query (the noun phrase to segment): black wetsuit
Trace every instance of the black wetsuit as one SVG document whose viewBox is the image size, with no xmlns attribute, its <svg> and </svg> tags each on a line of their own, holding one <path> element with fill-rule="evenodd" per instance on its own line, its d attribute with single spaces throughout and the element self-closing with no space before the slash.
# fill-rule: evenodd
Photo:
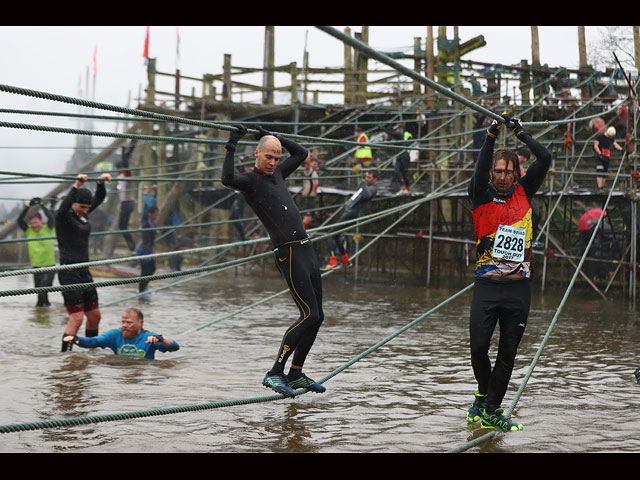
<svg viewBox="0 0 640 480">
<path fill-rule="evenodd" d="M 395 158 L 394 170 L 392 177 L 392 191 L 396 192 L 401 187 L 410 188 L 409 172 L 410 158 L 410 154 L 408 150 L 404 150 Z M 408 140 L 412 138 L 412 135 L 407 131 L 402 132 L 388 127 L 382 128 L 385 132 L 396 140 Z M 410 141 L 405 143 L 409 145 Z"/>
<path fill-rule="evenodd" d="M 144 193 L 144 206 L 141 224 L 143 230 L 141 234 L 141 240 L 136 249 L 137 256 L 152 255 L 155 242 L 156 234 L 155 225 L 149 216 L 150 208 L 156 205 L 156 197 L 155 193 L 150 194 Z M 151 276 L 156 272 L 156 262 L 154 258 L 140 260 L 141 270 L 141 277 Z M 150 280 L 142 280 L 139 284 L 138 292 L 141 293 L 146 291 Z"/>
<path fill-rule="evenodd" d="M 598 143 L 599 148 L 601 153 L 598 155 L 596 151 L 596 170 L 599 174 L 600 172 L 607 173 L 609 168 L 611 153 L 611 149 L 614 143 L 614 139 L 605 135 L 605 133 L 601 133 L 594 138 Z"/>
<path fill-rule="evenodd" d="M 524 176 L 505 194 L 499 194 L 489 183 L 489 172 L 492 167 L 495 137 L 487 134 L 476 164 L 475 172 L 468 187 L 476 236 L 477 262 L 475 286 L 470 311 L 470 341 L 472 365 L 480 393 L 487 395 L 487 412 L 493 412 L 499 407 L 505 395 L 512 372 L 518 347 L 525 329 L 530 307 L 531 291 L 533 226 L 531 200 L 543 182 L 551 163 L 551 156 L 547 149 L 522 130 L 518 138 L 528 146 L 536 157 Z M 496 252 L 500 247 L 499 234 L 504 226 L 521 231 L 524 240 L 519 258 L 511 261 L 497 256 Z M 500 326 L 500 337 L 496 361 L 492 370 L 488 353 L 493 333 L 498 321 Z M 517 273 L 521 278 L 504 278 Z M 514 245 L 518 242 L 508 241 Z"/>
<path fill-rule="evenodd" d="M 480 115 L 476 120 L 473 126 L 474 132 L 472 136 L 472 146 L 473 150 L 472 154 L 474 162 L 476 162 L 479 154 L 476 150 L 480 149 L 484 143 L 486 135 L 486 129 L 483 129 L 484 122 L 486 117 L 485 115 Z"/>
<path fill-rule="evenodd" d="M 61 265 L 89 262 L 89 238 L 91 231 L 91 225 L 87 217 L 79 217 L 71 210 L 71 206 L 76 200 L 76 195 L 78 191 L 74 186 L 61 203 L 55 217 L 55 227 Z M 98 307 L 98 296 L 95 288 L 90 288 L 83 290 L 70 290 L 62 292 L 64 303 L 70 313 L 83 310 L 88 311 Z M 61 285 L 92 283 L 93 281 L 89 268 L 83 268 L 58 271 L 58 278 Z M 103 201 L 106 195 L 106 189 L 104 183 L 98 183 L 95 194 L 93 196 L 89 213 L 96 209 Z"/>
<path fill-rule="evenodd" d="M 285 279 L 294 301 L 299 308 L 300 316 L 286 331 L 279 349 L 275 363 L 269 374 L 283 373 L 285 364 L 289 356 L 293 353 L 292 365 L 301 368 L 313 344 L 324 317 L 322 306 L 322 290 L 321 275 L 316 254 L 303 225 L 299 211 L 285 184 L 285 179 L 295 171 L 304 161 L 308 154 L 307 150 L 292 141 L 279 137 L 282 146 L 292 155 L 278 165 L 273 175 L 266 175 L 255 168 L 251 172 L 236 173 L 234 167 L 235 146 L 231 141 L 227 146 L 227 151 L 223 165 L 222 182 L 225 186 L 241 191 L 249 204 L 266 229 L 274 247 L 274 258 L 276 266 Z"/>
<path fill-rule="evenodd" d="M 374 198 L 377 192 L 377 187 L 374 185 L 369 185 L 363 180 L 356 191 L 351 197 L 346 206 L 345 211 L 337 221 L 337 226 L 329 230 L 328 234 L 343 229 L 348 225 L 338 225 L 341 223 L 359 217 L 364 206 L 367 202 Z M 341 233 L 328 237 L 327 241 L 331 255 L 337 255 L 339 251 L 340 255 L 346 254 Z"/>
<path fill-rule="evenodd" d="M 126 231 L 129 227 L 129 220 L 135 208 L 135 203 L 133 199 L 133 195 L 129 190 L 130 186 L 127 181 L 118 183 L 118 190 L 121 190 L 120 207 L 118 226 L 119 230 L 123 230 L 123 236 L 131 253 L 135 250 L 136 245 L 132 235 Z M 122 177 L 131 177 L 131 172 L 129 169 L 129 158 L 135 148 L 136 140 L 134 139 L 129 147 L 122 147 L 122 160 L 115 166 L 121 170 Z"/>
</svg>

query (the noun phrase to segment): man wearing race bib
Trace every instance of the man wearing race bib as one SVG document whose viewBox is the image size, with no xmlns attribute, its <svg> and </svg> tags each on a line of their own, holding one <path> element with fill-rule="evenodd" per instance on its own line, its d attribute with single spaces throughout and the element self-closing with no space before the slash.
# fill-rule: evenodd
<svg viewBox="0 0 640 480">
<path fill-rule="evenodd" d="M 475 400 L 467 412 L 467 420 L 471 422 L 482 421 L 482 427 L 506 431 L 523 429 L 522 425 L 507 419 L 500 407 L 510 380 L 518 347 L 526 326 L 530 306 L 533 251 L 532 246 L 533 237 L 531 200 L 542 184 L 551 164 L 551 153 L 527 133 L 518 119 L 511 119 L 503 114 L 504 121 L 537 158 L 527 170 L 526 176 L 520 178 L 520 167 L 517 153 L 509 149 L 493 150 L 502 123 L 494 120 L 490 127 L 478 157 L 468 193 L 471 201 L 476 239 L 476 265 L 474 293 L 470 313 L 470 334 L 471 360 L 478 387 Z M 488 353 L 496 323 L 501 327 L 497 358 L 492 369 Z"/>
</svg>

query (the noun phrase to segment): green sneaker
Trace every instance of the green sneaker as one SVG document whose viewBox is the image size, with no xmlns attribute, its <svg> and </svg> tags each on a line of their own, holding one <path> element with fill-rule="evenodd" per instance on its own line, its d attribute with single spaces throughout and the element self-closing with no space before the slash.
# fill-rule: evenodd
<svg viewBox="0 0 640 480">
<path fill-rule="evenodd" d="M 287 381 L 284 375 L 280 374 L 271 375 L 267 372 L 264 378 L 262 383 L 265 387 L 273 389 L 274 391 L 283 395 L 290 398 L 295 396 L 293 389 L 289 386 Z"/>
<path fill-rule="evenodd" d="M 474 423 L 480 421 L 484 412 L 486 405 L 486 395 L 475 392 L 475 399 L 473 403 L 470 407 L 467 412 L 467 423 Z"/>
<path fill-rule="evenodd" d="M 513 422 L 506 418 L 503 414 L 503 409 L 499 408 L 492 414 L 490 414 L 484 411 L 482 417 L 482 428 L 488 429 L 501 430 L 505 432 L 514 431 L 520 431 L 524 429 L 524 425 Z"/>
<path fill-rule="evenodd" d="M 301 374 L 301 376 L 293 380 L 287 379 L 288 384 L 291 388 L 296 389 L 301 388 L 305 388 L 310 391 L 317 393 L 323 393 L 327 390 L 325 387 L 311 379 L 304 374 Z"/>
</svg>

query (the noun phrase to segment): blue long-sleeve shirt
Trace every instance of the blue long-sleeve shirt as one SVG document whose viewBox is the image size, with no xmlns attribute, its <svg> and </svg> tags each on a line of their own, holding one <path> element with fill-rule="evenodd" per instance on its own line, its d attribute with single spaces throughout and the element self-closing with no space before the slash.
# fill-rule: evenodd
<svg viewBox="0 0 640 480">
<path fill-rule="evenodd" d="M 118 328 L 109 331 L 101 335 L 94 337 L 78 337 L 78 346 L 85 348 L 110 348 L 116 355 L 136 357 L 150 359 L 155 359 L 155 352 L 159 351 L 163 353 L 176 351 L 180 348 L 177 342 L 172 339 L 169 348 L 160 342 L 154 344 L 150 343 L 145 343 L 148 337 L 153 336 L 157 336 L 158 334 L 144 330 L 144 329 L 134 338 L 125 339 L 122 334 L 122 329 Z"/>
</svg>

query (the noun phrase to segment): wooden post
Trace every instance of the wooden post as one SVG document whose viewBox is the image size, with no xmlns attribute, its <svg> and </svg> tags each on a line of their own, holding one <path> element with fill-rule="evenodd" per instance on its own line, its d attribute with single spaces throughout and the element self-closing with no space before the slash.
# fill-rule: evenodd
<svg viewBox="0 0 640 480">
<path fill-rule="evenodd" d="M 231 101 L 232 96 L 231 93 L 232 88 L 231 79 L 231 54 L 224 54 L 223 77 L 223 84 L 222 101 Z"/>
<path fill-rule="evenodd" d="M 146 103 L 152 105 L 154 104 L 155 100 L 155 87 L 156 65 L 156 58 L 149 58 L 147 66 L 147 73 L 148 83 L 146 91 Z"/>
<path fill-rule="evenodd" d="M 438 54 L 437 63 L 440 68 L 436 70 L 436 76 L 438 77 L 438 81 L 441 85 L 446 86 L 447 84 L 446 62 L 443 59 L 444 55 L 439 49 Z M 438 26 L 438 36 L 439 42 L 441 42 L 440 38 L 441 39 L 446 42 L 447 38 L 447 26 Z M 443 44 L 439 43 L 439 46 Z"/>
<path fill-rule="evenodd" d="M 538 26 L 531 26 L 531 39 L 532 41 L 531 45 L 532 51 L 532 63 L 534 67 L 541 66 L 540 58 L 539 45 L 539 41 Z"/>
<path fill-rule="evenodd" d="M 303 75 L 304 75 L 303 99 L 303 100 L 305 104 L 307 104 L 308 96 L 308 88 L 309 78 L 308 80 L 309 75 L 308 71 L 309 67 L 309 52 L 305 51 L 304 54 L 304 63 L 303 67 L 304 71 Z"/>
<path fill-rule="evenodd" d="M 179 110 L 180 105 L 181 101 L 180 94 L 180 69 L 176 69 L 175 82 L 175 110 Z"/>
<path fill-rule="evenodd" d="M 264 53 L 264 57 L 263 64 L 264 68 L 263 79 L 263 85 L 264 89 L 263 94 L 263 104 L 268 105 L 272 105 L 274 102 L 274 96 L 275 74 L 274 70 L 275 60 L 275 26 L 265 26 Z"/>
<path fill-rule="evenodd" d="M 355 67 L 357 71 L 356 76 L 357 81 L 355 89 L 357 93 L 356 96 L 356 104 L 361 105 L 365 105 L 367 102 L 367 80 L 368 58 L 365 54 L 357 50 L 354 59 Z M 369 41 L 369 26 L 362 26 L 361 34 L 355 33 L 355 37 L 364 43 L 368 45 Z"/>
<path fill-rule="evenodd" d="M 525 59 L 521 60 L 520 82 L 521 100 L 523 104 L 529 104 L 530 100 L 531 77 L 529 72 L 529 68 L 528 61 Z"/>
<path fill-rule="evenodd" d="M 290 62 L 291 88 L 291 105 L 295 105 L 297 102 L 298 89 L 297 80 L 297 62 Z"/>
<path fill-rule="evenodd" d="M 458 86 L 460 79 L 460 52 L 459 31 L 459 27 L 454 25 L 454 38 L 457 42 L 457 46 L 455 51 L 454 66 L 454 85 L 451 89 L 457 92 L 461 91 L 461 87 Z M 461 107 L 460 103 L 456 104 Z"/>
<path fill-rule="evenodd" d="M 421 59 L 419 55 L 421 44 L 421 37 L 414 37 L 414 69 L 417 73 L 421 73 Z M 421 85 L 419 81 L 414 80 L 413 85 L 413 94 L 417 96 L 421 95 Z"/>
<path fill-rule="evenodd" d="M 433 81 L 435 76 L 435 68 L 434 45 L 433 26 L 427 26 L 426 51 L 426 76 Z M 435 108 L 435 99 L 431 97 L 427 99 L 427 108 Z M 433 90 L 431 87 L 427 86 L 424 93 L 428 96 L 433 94 Z M 429 127 L 429 132 L 431 129 Z"/>
<path fill-rule="evenodd" d="M 541 65 L 539 50 L 539 43 L 538 26 L 531 26 L 531 32 L 532 66 L 535 69 L 539 69 Z M 544 96 L 544 86 L 537 86 L 534 90 L 534 102 Z M 534 83 L 539 84 L 543 76 L 541 73 L 536 73 L 534 69 L 533 80 L 534 78 Z"/>
<path fill-rule="evenodd" d="M 584 26 L 578 26 L 578 37 L 579 59 L 579 68 L 582 72 L 584 69 L 584 75 L 587 75 L 588 62 L 587 57 L 586 43 L 585 28 Z M 589 92 L 589 88 L 586 84 L 581 87 L 581 95 L 583 100 L 586 100 L 590 96 Z"/>
<path fill-rule="evenodd" d="M 353 104 L 352 88 L 353 76 L 353 71 L 352 48 L 345 43 L 344 46 L 344 101 L 345 105 L 349 105 Z M 344 31 L 345 34 L 351 36 L 351 31 L 349 27 L 346 27 Z"/>
</svg>

